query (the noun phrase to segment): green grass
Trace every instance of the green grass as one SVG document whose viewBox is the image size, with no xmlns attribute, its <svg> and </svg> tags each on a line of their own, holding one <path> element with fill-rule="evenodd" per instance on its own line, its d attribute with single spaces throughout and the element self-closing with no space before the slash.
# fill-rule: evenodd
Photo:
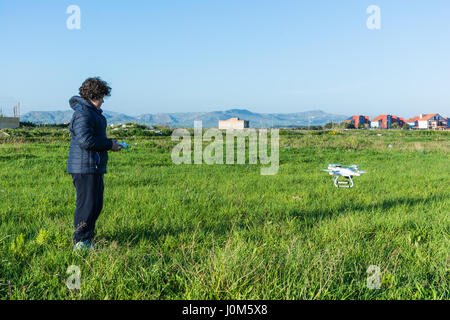
<svg viewBox="0 0 450 320">
<path fill-rule="evenodd" d="M 280 140 L 280 169 L 276 176 L 260 176 L 260 165 L 173 165 L 170 154 L 174 144 L 169 137 L 127 138 L 139 144 L 130 152 L 110 153 L 108 172 L 105 176 L 105 205 L 96 227 L 98 250 L 85 255 L 72 253 L 72 232 L 75 192 L 70 175 L 66 173 L 68 140 L 65 134 L 49 134 L 48 139 L 11 138 L 0 140 L 0 299 L 449 299 L 450 164 L 450 135 L 446 133 L 398 131 L 303 132 L 282 132 Z M 355 179 L 355 188 L 335 188 L 329 175 L 322 171 L 328 163 L 357 164 L 369 173 Z M 65 286 L 67 267 L 75 264 L 81 268 L 81 290 L 70 290 Z M 374 290 L 367 287 L 367 267 L 377 265 L 381 270 L 382 289 Z"/>
</svg>

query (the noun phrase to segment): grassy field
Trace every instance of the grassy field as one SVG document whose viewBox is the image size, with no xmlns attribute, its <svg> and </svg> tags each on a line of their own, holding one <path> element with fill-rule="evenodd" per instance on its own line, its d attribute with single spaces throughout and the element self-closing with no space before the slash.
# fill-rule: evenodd
<svg viewBox="0 0 450 320">
<path fill-rule="evenodd" d="M 290 132 L 280 135 L 280 167 L 277 176 L 260 176 L 260 165 L 173 165 L 170 152 L 175 143 L 168 137 L 125 138 L 139 144 L 130 152 L 110 153 L 108 172 L 105 176 L 105 205 L 97 225 L 97 250 L 84 255 L 72 253 L 73 214 L 75 206 L 75 190 L 66 169 L 68 136 L 35 139 L 10 137 L 0 139 L 0 299 L 449 299 L 450 203 L 450 133 L 398 131 Z M 369 173 L 355 179 L 354 189 L 335 188 L 329 175 L 322 171 L 329 163 L 356 164 Z M 77 264 L 81 271 L 81 290 L 69 290 L 66 285 L 67 267 Z M 377 265 L 381 272 L 381 289 L 367 288 L 368 267 Z"/>
</svg>

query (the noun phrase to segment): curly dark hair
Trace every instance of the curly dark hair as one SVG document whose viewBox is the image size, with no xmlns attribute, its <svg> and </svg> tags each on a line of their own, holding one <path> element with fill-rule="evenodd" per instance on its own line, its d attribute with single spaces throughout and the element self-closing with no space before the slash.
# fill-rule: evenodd
<svg viewBox="0 0 450 320">
<path fill-rule="evenodd" d="M 85 80 L 82 85 L 79 89 L 80 96 L 87 100 L 99 100 L 106 96 L 111 96 L 111 87 L 109 87 L 107 82 L 103 81 L 100 77 L 93 77 Z"/>
</svg>

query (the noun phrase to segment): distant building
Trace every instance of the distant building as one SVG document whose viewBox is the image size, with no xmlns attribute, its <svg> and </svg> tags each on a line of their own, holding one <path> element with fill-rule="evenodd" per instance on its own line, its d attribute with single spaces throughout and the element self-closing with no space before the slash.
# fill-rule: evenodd
<svg viewBox="0 0 450 320">
<path fill-rule="evenodd" d="M 370 127 L 370 123 L 369 116 L 359 115 L 355 115 L 346 120 L 344 120 L 345 123 L 349 123 L 353 124 L 355 128 L 358 128 L 360 124 L 364 126 L 365 127 Z"/>
<path fill-rule="evenodd" d="M 387 129 L 391 129 L 392 125 L 396 122 L 402 128 L 405 122 L 404 118 L 399 117 L 392 115 L 381 115 L 371 120 L 370 125 L 373 128 Z"/>
<path fill-rule="evenodd" d="M 371 120 L 371 127 L 374 128 L 385 129 L 389 129 L 391 126 L 391 122 L 392 120 L 390 115 L 381 115 Z"/>
<path fill-rule="evenodd" d="M 219 120 L 218 127 L 220 129 L 242 129 L 249 128 L 249 121 L 247 120 L 241 120 L 238 118 L 231 118 L 227 120 Z"/>
<path fill-rule="evenodd" d="M 422 114 L 418 117 L 417 118 L 418 125 L 417 129 L 445 129 L 449 128 L 449 120 L 436 113 L 434 114 Z"/>
<path fill-rule="evenodd" d="M 15 129 L 13 128 L 18 128 L 20 124 L 20 103 L 18 103 L 18 105 L 13 107 L 13 112 L 14 116 L 12 117 L 4 117 L 2 111 L 1 109 L 0 111 L 0 129 L 10 128 Z"/>
<path fill-rule="evenodd" d="M 418 122 L 419 116 L 411 118 L 407 120 L 406 119 L 406 123 L 411 127 L 409 128 L 416 129 L 418 126 Z"/>
<path fill-rule="evenodd" d="M 20 118 L 16 117 L 0 117 L 0 129 L 11 128 L 11 129 L 18 128 L 19 126 Z"/>
</svg>

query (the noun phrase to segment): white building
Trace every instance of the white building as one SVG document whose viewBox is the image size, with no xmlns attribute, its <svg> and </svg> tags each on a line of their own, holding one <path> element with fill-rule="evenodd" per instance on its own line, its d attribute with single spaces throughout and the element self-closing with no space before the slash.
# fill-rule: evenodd
<svg viewBox="0 0 450 320">
<path fill-rule="evenodd" d="M 0 117 L 0 129 L 10 128 L 14 129 L 19 127 L 19 123 L 20 119 L 17 117 Z"/>
<path fill-rule="evenodd" d="M 379 121 L 371 121 L 370 126 L 372 128 L 380 128 L 380 126 L 381 120 Z"/>
<path fill-rule="evenodd" d="M 447 125 L 447 119 L 443 117 L 436 113 L 434 114 L 422 114 L 418 117 L 417 122 L 418 120 L 418 128 L 421 129 L 431 129 Z"/>
<path fill-rule="evenodd" d="M 218 128 L 221 129 L 242 129 L 249 128 L 249 121 L 247 120 L 241 120 L 238 118 L 231 118 L 227 120 L 219 120 Z"/>
</svg>

